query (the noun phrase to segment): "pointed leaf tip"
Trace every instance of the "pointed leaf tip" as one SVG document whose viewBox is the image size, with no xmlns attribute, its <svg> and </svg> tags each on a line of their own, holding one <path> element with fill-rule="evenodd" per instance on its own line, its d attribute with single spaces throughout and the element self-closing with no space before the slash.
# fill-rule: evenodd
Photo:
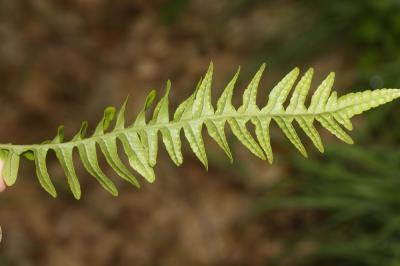
<svg viewBox="0 0 400 266">
<path fill-rule="evenodd" d="M 63 125 L 59 126 L 57 130 L 57 134 L 53 140 L 50 142 L 55 143 L 60 143 L 64 141 L 64 135 L 65 129 Z"/>
<path fill-rule="evenodd" d="M 118 112 L 116 121 L 114 130 L 122 130 L 125 126 L 125 113 L 129 97 L 129 94 L 125 99 Z"/>
<path fill-rule="evenodd" d="M 213 61 L 210 61 L 209 68 L 208 69 L 209 71 L 213 71 L 214 67 L 214 65 Z"/>
<path fill-rule="evenodd" d="M 145 102 L 144 109 L 145 111 L 149 109 L 153 103 L 155 99 L 157 94 L 156 90 L 153 89 L 147 96 Z"/>
<path fill-rule="evenodd" d="M 109 126 L 114 117 L 116 111 L 115 107 L 109 106 L 111 107 L 107 107 L 104 112 L 103 124 L 103 128 L 104 130 L 108 129 Z"/>
</svg>

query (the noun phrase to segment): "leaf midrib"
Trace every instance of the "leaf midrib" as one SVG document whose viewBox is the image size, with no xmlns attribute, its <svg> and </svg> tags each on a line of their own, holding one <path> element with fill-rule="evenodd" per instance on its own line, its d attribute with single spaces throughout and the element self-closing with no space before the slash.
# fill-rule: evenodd
<svg viewBox="0 0 400 266">
<path fill-rule="evenodd" d="M 75 147 L 82 143 L 94 141 L 97 143 L 101 139 L 116 136 L 123 133 L 132 131 L 137 132 L 149 130 L 152 128 L 158 129 L 172 127 L 183 127 L 184 124 L 200 122 L 204 123 L 205 120 L 217 120 L 240 119 L 249 119 L 256 117 L 259 119 L 270 117 L 270 118 L 279 117 L 293 118 L 300 117 L 317 117 L 329 114 L 337 113 L 360 104 L 361 103 L 353 103 L 334 110 L 326 110 L 328 111 L 310 113 L 306 112 L 292 113 L 276 112 L 264 113 L 261 111 L 249 113 L 240 113 L 236 112 L 233 114 L 207 115 L 196 118 L 186 119 L 175 121 L 174 120 L 167 122 L 142 125 L 143 126 L 133 126 L 118 130 L 114 130 L 97 136 L 92 136 L 84 139 L 72 140 L 68 142 L 58 143 L 34 144 L 29 145 L 19 144 L 18 145 L 12 144 L 0 144 L 0 149 L 12 150 L 18 154 L 20 154 L 30 150 L 41 149 L 50 149 L 61 148 L 64 146 L 71 146 Z"/>
</svg>

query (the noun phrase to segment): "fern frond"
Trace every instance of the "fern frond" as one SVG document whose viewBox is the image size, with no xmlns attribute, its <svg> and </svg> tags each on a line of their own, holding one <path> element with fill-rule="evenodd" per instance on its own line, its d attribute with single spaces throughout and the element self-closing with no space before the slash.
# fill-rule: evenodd
<svg viewBox="0 0 400 266">
<path fill-rule="evenodd" d="M 38 180 L 42 187 L 55 198 L 57 194 L 47 170 L 46 161 L 49 151 L 54 151 L 66 176 L 70 188 L 75 198 L 81 198 L 81 190 L 73 162 L 73 152 L 77 150 L 85 168 L 101 185 L 105 189 L 113 195 L 118 195 L 117 188 L 100 168 L 97 155 L 97 148 L 99 147 L 107 162 L 119 176 L 136 187 L 140 186 L 138 180 L 121 160 L 117 150 L 118 142 L 122 144 L 123 149 L 129 160 L 129 165 L 149 182 L 155 182 L 154 167 L 157 161 L 158 149 L 158 141 L 160 136 L 169 156 L 177 166 L 182 165 L 181 136 L 183 132 L 193 152 L 204 166 L 208 169 L 208 161 L 202 134 L 204 125 L 209 135 L 221 148 L 232 162 L 233 158 L 226 138 L 225 127 L 228 123 L 235 137 L 252 153 L 263 160 L 273 161 L 273 154 L 270 142 L 270 125 L 273 120 L 293 145 L 303 156 L 307 156 L 307 151 L 296 131 L 294 120 L 320 152 L 324 151 L 321 138 L 314 124 L 318 122 L 326 129 L 342 141 L 352 144 L 353 140 L 342 127 L 350 131 L 353 127 L 350 119 L 356 115 L 400 97 L 400 89 L 383 89 L 353 93 L 338 97 L 336 92 L 331 91 L 334 81 L 334 73 L 330 73 L 312 95 L 309 107 L 304 104 L 310 89 L 314 70 L 310 68 L 296 84 L 300 72 L 297 67 L 284 77 L 271 91 L 265 105 L 261 108 L 256 105 L 258 86 L 266 65 L 262 65 L 243 93 L 242 105 L 236 109 L 231 102 L 235 86 L 240 70 L 238 70 L 221 94 L 215 110 L 211 101 L 211 88 L 213 73 L 213 64 L 210 64 L 208 71 L 200 81 L 195 91 L 189 98 L 179 105 L 172 118 L 170 116 L 168 99 L 171 87 L 170 81 L 167 82 L 166 93 L 158 102 L 150 120 L 146 121 L 146 113 L 155 101 L 155 91 L 150 92 L 141 111 L 134 122 L 130 126 L 125 125 L 126 100 L 117 113 L 114 107 L 108 107 L 92 135 L 86 137 L 87 122 L 83 123 L 79 131 L 71 141 L 64 141 L 64 128 L 60 127 L 55 138 L 42 144 L 24 145 L 0 144 L 0 156 L 4 162 L 3 177 L 8 186 L 13 185 L 17 178 L 21 155 L 35 162 Z M 247 130 L 249 121 L 255 126 L 255 137 Z M 114 118 L 116 117 L 114 127 L 109 129 Z"/>
</svg>

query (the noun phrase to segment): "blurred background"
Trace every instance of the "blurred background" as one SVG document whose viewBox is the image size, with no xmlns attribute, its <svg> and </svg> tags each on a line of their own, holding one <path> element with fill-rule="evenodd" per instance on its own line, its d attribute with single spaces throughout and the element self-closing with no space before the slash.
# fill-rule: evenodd
<svg viewBox="0 0 400 266">
<path fill-rule="evenodd" d="M 156 183 L 149 185 L 143 179 L 140 191 L 125 183 L 103 164 L 104 171 L 118 184 L 120 195 L 115 199 L 104 190 L 76 163 L 84 194 L 80 201 L 74 200 L 59 166 L 53 157 L 48 158 L 49 170 L 60 195 L 55 201 L 41 189 L 35 177 L 33 164 L 24 160 L 17 184 L 0 195 L 0 223 L 3 229 L 3 242 L 0 246 L 0 265 L 49 265 L 191 265 L 384 266 L 400 265 L 400 157 L 399 144 L 400 128 L 398 103 L 391 103 L 353 119 L 356 129 L 351 133 L 357 145 L 344 145 L 322 129 L 326 152 L 321 156 L 308 141 L 310 160 L 300 156 L 274 125 L 271 138 L 276 161 L 272 166 L 252 156 L 230 134 L 229 141 L 236 158 L 232 166 L 212 141 L 206 136 L 210 168 L 207 173 L 184 143 L 184 165 L 177 169 L 162 148 L 158 159 Z M 34 0 L 2 0 L 0 4 L 0 137 L 2 143 L 34 143 L 54 137 L 58 124 L 65 124 L 68 136 L 74 135 L 85 118 L 93 126 L 100 120 L 104 106 L 120 104 L 130 94 L 128 117 L 132 120 L 144 101 L 146 95 L 153 87 L 161 94 L 168 78 L 172 80 L 171 104 L 174 108 L 193 91 L 200 76 L 204 74 L 210 61 L 215 63 L 213 95 L 215 101 L 240 64 L 242 69 L 234 103 L 240 105 L 240 94 L 259 66 L 266 61 L 268 69 L 260 87 L 259 104 L 265 104 L 269 89 L 294 67 L 299 66 L 303 73 L 309 67 L 316 68 L 313 88 L 331 71 L 338 73 L 335 88 L 339 93 L 385 87 L 400 87 L 400 2 L 396 0 L 335 1 L 305 0 L 264 1 L 260 0 Z"/>
</svg>

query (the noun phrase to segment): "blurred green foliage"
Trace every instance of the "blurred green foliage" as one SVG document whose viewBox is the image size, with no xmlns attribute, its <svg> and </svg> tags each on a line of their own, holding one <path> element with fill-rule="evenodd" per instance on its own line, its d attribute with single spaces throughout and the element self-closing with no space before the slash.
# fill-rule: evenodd
<svg viewBox="0 0 400 266">
<path fill-rule="evenodd" d="M 377 266 L 386 265 L 399 265 L 400 261 L 400 195 L 398 191 L 400 184 L 400 152 L 393 147 L 377 146 L 362 148 L 354 146 L 337 145 L 329 147 L 323 156 L 316 160 L 304 160 L 297 156 L 293 156 L 291 163 L 295 167 L 293 176 L 284 181 L 275 192 L 259 202 L 258 208 L 265 209 L 309 209 L 323 215 L 320 224 L 316 224 L 314 229 L 306 233 L 303 231 L 294 237 L 300 244 L 306 240 L 315 244 L 313 251 L 302 258 L 298 265 L 371 265 Z"/>
<path fill-rule="evenodd" d="M 179 18 L 190 4 L 191 0 L 167 0 L 161 7 L 160 12 L 160 16 L 163 22 L 167 24 L 170 24 L 174 22 Z"/>
<path fill-rule="evenodd" d="M 297 2 L 296 13 L 284 26 L 277 36 L 268 36 L 261 49 L 261 53 L 273 50 L 277 52 L 271 62 L 283 66 L 289 62 L 300 64 L 309 59 L 330 51 L 346 49 L 349 55 L 349 62 L 354 61 L 361 72 L 360 80 L 374 73 L 381 75 L 385 81 L 400 84 L 400 77 L 393 70 L 399 68 L 400 64 L 398 55 L 400 51 L 400 0 L 378 0 L 353 1 L 339 0 L 335 1 L 323 0 L 304 0 Z"/>
<path fill-rule="evenodd" d="M 293 236 L 283 258 L 295 253 L 301 244 L 308 241 L 315 244 L 311 252 L 301 255 L 297 265 L 384 266 L 400 265 L 400 195 L 398 191 L 400 187 L 400 153 L 396 147 L 400 134 L 398 119 L 400 114 L 395 105 L 391 104 L 367 115 L 359 135 L 355 137 L 360 146 L 330 145 L 324 155 L 319 157 L 311 156 L 311 160 L 306 160 L 294 154 L 290 163 L 292 174 L 275 188 L 273 193 L 269 190 L 266 197 L 257 206 L 258 210 L 275 209 L 310 210 L 323 217 L 309 231 L 305 228 Z M 306 0 L 297 2 L 298 11 L 278 36 L 268 37 L 260 51 L 277 51 L 271 61 L 276 65 L 299 64 L 330 51 L 334 52 L 344 49 L 349 58 L 350 67 L 355 69 L 356 76 L 353 84 L 363 90 L 365 87 L 400 86 L 400 0 L 332 1 Z M 301 29 L 296 28 L 296 21 L 300 21 Z"/>
</svg>

